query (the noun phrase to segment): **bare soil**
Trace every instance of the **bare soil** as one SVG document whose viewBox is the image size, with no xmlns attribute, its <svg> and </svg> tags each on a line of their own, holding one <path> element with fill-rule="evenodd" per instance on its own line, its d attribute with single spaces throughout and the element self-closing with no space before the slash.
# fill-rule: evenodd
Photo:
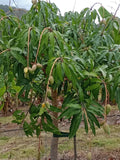
<svg viewBox="0 0 120 160">
<path fill-rule="evenodd" d="M 91 152 L 92 156 L 92 160 L 120 160 L 120 112 L 114 108 L 108 116 L 108 124 L 110 125 L 111 133 L 110 135 L 106 135 L 103 131 L 103 129 L 97 129 L 97 136 L 90 135 L 86 135 L 84 131 L 83 125 L 81 125 L 80 129 L 77 134 L 77 156 L 76 160 L 87 160 L 88 153 Z M 37 160 L 37 156 L 38 152 L 37 150 L 38 146 L 38 139 L 36 136 L 30 137 L 26 137 L 23 130 L 19 125 L 12 123 L 11 124 L 12 116 L 8 115 L 10 116 L 4 117 L 1 113 L 0 115 L 0 160 L 7 160 L 9 159 L 14 160 L 18 159 L 19 160 Z M 60 138 L 59 141 L 58 160 L 74 160 L 74 150 L 73 139 L 64 138 Z M 41 160 L 50 160 L 49 153 L 50 149 L 50 145 L 52 134 L 47 133 L 43 133 L 41 139 Z M 67 121 L 63 120 L 63 121 L 59 123 L 60 130 L 64 131 L 68 131 L 69 125 L 70 125 L 69 121 Z"/>
</svg>

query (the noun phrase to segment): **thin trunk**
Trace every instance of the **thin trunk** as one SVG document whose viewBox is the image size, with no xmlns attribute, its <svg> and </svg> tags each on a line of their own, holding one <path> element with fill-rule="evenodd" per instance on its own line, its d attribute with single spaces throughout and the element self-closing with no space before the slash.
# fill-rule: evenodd
<svg viewBox="0 0 120 160">
<path fill-rule="evenodd" d="M 78 159 L 77 158 L 77 154 L 76 143 L 76 134 L 74 137 L 74 160 Z"/>
<path fill-rule="evenodd" d="M 41 145 L 41 141 L 40 137 L 41 139 L 41 134 L 40 133 L 39 138 L 38 151 L 38 160 L 40 160 L 41 159 L 40 154 Z"/>
<path fill-rule="evenodd" d="M 15 99 L 16 103 L 16 111 L 18 108 L 18 93 L 16 93 L 16 101 Z"/>
<path fill-rule="evenodd" d="M 50 157 L 51 155 L 51 160 L 57 160 L 58 152 L 58 138 L 56 137 L 52 137 L 51 146 Z M 52 105 L 56 107 L 57 107 L 58 103 L 57 105 L 57 91 L 56 90 L 52 90 Z M 58 119 L 58 113 L 54 112 L 52 114 L 54 118 L 53 119 L 53 123 L 57 128 L 58 126 L 58 122 L 57 117 Z"/>
</svg>

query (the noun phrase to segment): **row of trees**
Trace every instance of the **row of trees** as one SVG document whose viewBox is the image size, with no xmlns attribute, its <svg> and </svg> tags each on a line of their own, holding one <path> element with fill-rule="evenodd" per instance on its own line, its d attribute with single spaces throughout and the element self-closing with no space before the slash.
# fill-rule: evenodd
<svg viewBox="0 0 120 160">
<path fill-rule="evenodd" d="M 108 103 L 117 103 L 120 110 L 120 45 L 120 22 L 119 18 L 111 14 L 101 5 L 98 11 L 93 7 L 91 8 L 86 8 L 79 13 L 77 12 L 68 12 L 61 16 L 60 11 L 54 3 L 49 3 L 44 1 L 40 1 L 32 6 L 29 12 L 22 16 L 21 20 L 14 16 L 7 16 L 4 11 L 0 9 L 0 30 L 1 34 L 0 41 L 0 88 L 1 92 L 0 94 L 2 103 L 1 108 L 2 109 L 8 99 L 3 98 L 4 93 L 19 93 L 18 97 L 21 101 L 30 103 L 29 112 L 30 121 L 29 123 L 24 119 L 28 116 L 23 112 L 18 110 L 13 114 L 15 118 L 14 122 L 20 124 L 22 123 L 26 136 L 36 134 L 39 138 L 42 131 L 51 132 L 56 134 L 60 134 L 58 127 L 58 119 L 63 118 L 69 119 L 71 123 L 70 128 L 69 138 L 73 137 L 76 133 L 83 119 L 84 122 L 85 130 L 88 134 L 90 128 L 95 136 L 96 132 L 95 126 L 101 127 L 96 117 L 97 116 L 104 118 L 104 122 L 103 125 L 107 126 L 107 117 Z M 53 137 L 51 145 L 51 159 L 56 160 L 57 156 L 58 138 Z M 36 97 L 40 99 L 40 103 L 36 105 L 34 102 Z M 62 106 L 58 106 L 58 102 L 61 102 Z M 102 106 L 103 103 L 105 107 Z"/>
<path fill-rule="evenodd" d="M 6 11 L 4 12 L 8 15 L 14 15 L 20 18 L 23 17 L 21 16 L 27 12 L 27 10 L 14 7 L 12 7 L 12 8 L 7 5 L 0 5 L 0 9 L 4 11 Z"/>
</svg>

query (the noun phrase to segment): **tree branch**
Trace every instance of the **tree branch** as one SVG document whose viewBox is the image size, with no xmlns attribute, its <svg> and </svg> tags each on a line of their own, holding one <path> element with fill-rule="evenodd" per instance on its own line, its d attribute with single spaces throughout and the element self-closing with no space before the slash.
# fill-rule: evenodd
<svg viewBox="0 0 120 160">
<path fill-rule="evenodd" d="M 48 82 L 46 88 L 45 101 L 46 103 L 47 99 L 47 93 L 49 86 L 50 78 L 51 76 L 55 65 L 58 60 L 62 58 L 60 57 L 59 57 L 54 60 L 56 61 L 54 61 L 49 74 Z"/>
<path fill-rule="evenodd" d="M 0 55 L 5 52 L 10 51 L 10 49 L 7 49 L 1 52 L 0 51 Z"/>
<path fill-rule="evenodd" d="M 35 63 L 35 65 L 37 61 L 37 57 L 39 52 L 41 41 L 43 34 L 45 31 L 46 30 L 50 30 L 50 27 L 45 27 L 47 28 L 44 28 L 40 36 L 38 47 L 36 55 Z"/>
<path fill-rule="evenodd" d="M 29 67 L 29 48 L 30 36 L 30 32 L 32 29 L 32 27 L 30 27 L 28 31 L 28 47 L 27 60 L 27 67 Z"/>
</svg>

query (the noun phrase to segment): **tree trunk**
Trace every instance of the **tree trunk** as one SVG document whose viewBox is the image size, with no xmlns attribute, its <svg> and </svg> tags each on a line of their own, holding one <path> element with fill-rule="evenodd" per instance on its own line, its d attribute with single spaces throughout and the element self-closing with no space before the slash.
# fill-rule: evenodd
<svg viewBox="0 0 120 160">
<path fill-rule="evenodd" d="M 57 158 L 58 154 L 58 137 L 52 137 L 51 146 L 50 157 L 51 155 L 51 160 L 57 160 L 58 156 Z M 57 91 L 56 90 L 52 90 L 52 105 L 56 107 L 57 107 L 58 103 L 57 105 Z M 53 119 L 53 123 L 57 128 L 58 126 L 58 122 L 57 117 L 58 119 L 58 113 L 54 112 L 52 114 L 54 118 Z"/>
<path fill-rule="evenodd" d="M 77 154 L 76 143 L 76 134 L 74 137 L 74 160 L 78 159 L 77 158 Z"/>
<path fill-rule="evenodd" d="M 15 102 L 16 100 L 16 110 L 18 110 L 18 93 L 17 92 L 15 96 L 16 98 Z"/>
</svg>

